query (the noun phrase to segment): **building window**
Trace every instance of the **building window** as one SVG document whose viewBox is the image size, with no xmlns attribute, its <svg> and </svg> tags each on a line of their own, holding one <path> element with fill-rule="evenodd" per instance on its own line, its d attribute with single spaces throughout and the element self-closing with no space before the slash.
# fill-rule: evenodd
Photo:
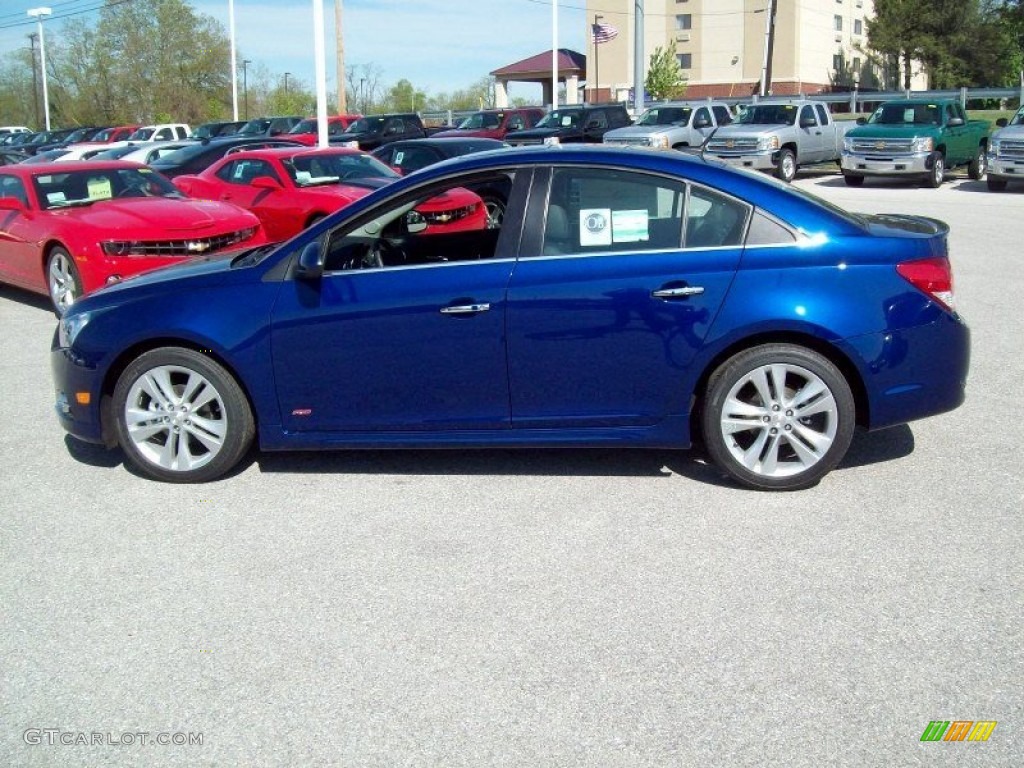
<svg viewBox="0 0 1024 768">
<path fill-rule="evenodd" d="M 688 70 L 692 68 L 692 53 L 682 53 L 677 55 L 677 60 L 680 68 L 684 70 Z"/>
<path fill-rule="evenodd" d="M 843 69 L 844 59 L 843 54 L 835 54 L 833 57 L 833 70 L 838 73 Z"/>
<path fill-rule="evenodd" d="M 843 20 L 841 15 L 834 15 L 834 27 L 835 31 L 843 31 Z"/>
<path fill-rule="evenodd" d="M 678 30 L 691 30 L 692 18 L 691 14 L 675 15 L 675 28 Z"/>
<path fill-rule="evenodd" d="M 852 68 L 855 75 L 859 74 L 861 67 L 861 59 L 858 57 L 854 57 L 852 61 Z"/>
<path fill-rule="evenodd" d="M 854 21 L 854 31 L 853 29 L 855 35 L 861 35 L 862 33 L 863 25 L 862 20 L 858 19 Z"/>
</svg>

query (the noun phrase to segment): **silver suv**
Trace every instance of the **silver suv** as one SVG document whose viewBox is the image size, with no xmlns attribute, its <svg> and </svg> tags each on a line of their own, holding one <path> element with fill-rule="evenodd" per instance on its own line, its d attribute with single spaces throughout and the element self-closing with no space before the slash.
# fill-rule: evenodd
<svg viewBox="0 0 1024 768">
<path fill-rule="evenodd" d="M 733 122 L 730 110 L 726 103 L 709 101 L 681 101 L 658 104 L 646 110 L 634 125 L 609 131 L 604 136 L 603 143 L 611 145 L 640 147 L 658 149 L 684 149 L 690 147 L 699 147 L 715 129 Z"/>
</svg>

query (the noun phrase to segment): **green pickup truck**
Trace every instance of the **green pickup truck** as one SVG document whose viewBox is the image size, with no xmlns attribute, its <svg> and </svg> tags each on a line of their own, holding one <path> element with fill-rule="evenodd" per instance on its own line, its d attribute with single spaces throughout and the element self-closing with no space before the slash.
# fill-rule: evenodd
<svg viewBox="0 0 1024 768">
<path fill-rule="evenodd" d="M 980 180 L 985 176 L 989 126 L 985 120 L 968 120 L 961 104 L 955 100 L 909 99 L 885 102 L 866 121 L 858 120 L 858 126 L 845 135 L 841 166 L 846 183 L 854 187 L 862 185 L 866 176 L 921 176 L 931 188 L 941 186 L 946 170 L 966 165 L 971 179 Z"/>
</svg>

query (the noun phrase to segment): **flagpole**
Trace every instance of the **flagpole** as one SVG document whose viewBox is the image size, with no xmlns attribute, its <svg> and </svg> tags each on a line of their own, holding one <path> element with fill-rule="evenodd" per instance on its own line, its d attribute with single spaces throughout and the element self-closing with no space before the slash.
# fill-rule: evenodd
<svg viewBox="0 0 1024 768">
<path fill-rule="evenodd" d="M 592 30 L 592 37 L 594 46 L 595 78 L 594 86 L 592 90 L 592 99 L 595 104 L 598 100 L 599 76 L 599 57 L 598 22 L 603 16 L 595 14 Z"/>
<path fill-rule="evenodd" d="M 558 105 L 558 4 L 557 0 L 553 0 L 552 5 L 552 69 L 551 92 L 551 109 L 555 109 Z"/>
</svg>

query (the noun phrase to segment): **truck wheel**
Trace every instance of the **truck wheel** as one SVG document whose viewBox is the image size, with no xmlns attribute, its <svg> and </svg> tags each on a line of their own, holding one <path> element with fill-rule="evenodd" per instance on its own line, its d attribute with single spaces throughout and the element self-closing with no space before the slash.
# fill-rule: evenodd
<svg viewBox="0 0 1024 768">
<path fill-rule="evenodd" d="M 1003 179 L 990 176 L 987 179 L 987 187 L 989 191 L 1002 192 L 1007 188 L 1007 181 Z"/>
<path fill-rule="evenodd" d="M 847 186 L 854 187 L 859 187 L 863 185 L 865 177 L 861 175 L 848 174 L 844 174 L 844 179 Z"/>
<path fill-rule="evenodd" d="M 942 185 L 945 173 L 945 161 L 942 152 L 934 152 L 932 167 L 926 179 L 927 185 L 933 189 L 938 188 Z"/>
<path fill-rule="evenodd" d="M 984 178 L 987 170 L 986 149 L 984 145 L 980 145 L 974 158 L 970 163 L 968 167 L 968 175 L 971 180 L 979 181 Z"/>
<path fill-rule="evenodd" d="M 782 149 L 779 153 L 777 161 L 775 174 L 777 178 L 787 183 L 792 182 L 796 175 L 797 171 L 797 162 L 794 153 L 788 149 Z"/>
</svg>

